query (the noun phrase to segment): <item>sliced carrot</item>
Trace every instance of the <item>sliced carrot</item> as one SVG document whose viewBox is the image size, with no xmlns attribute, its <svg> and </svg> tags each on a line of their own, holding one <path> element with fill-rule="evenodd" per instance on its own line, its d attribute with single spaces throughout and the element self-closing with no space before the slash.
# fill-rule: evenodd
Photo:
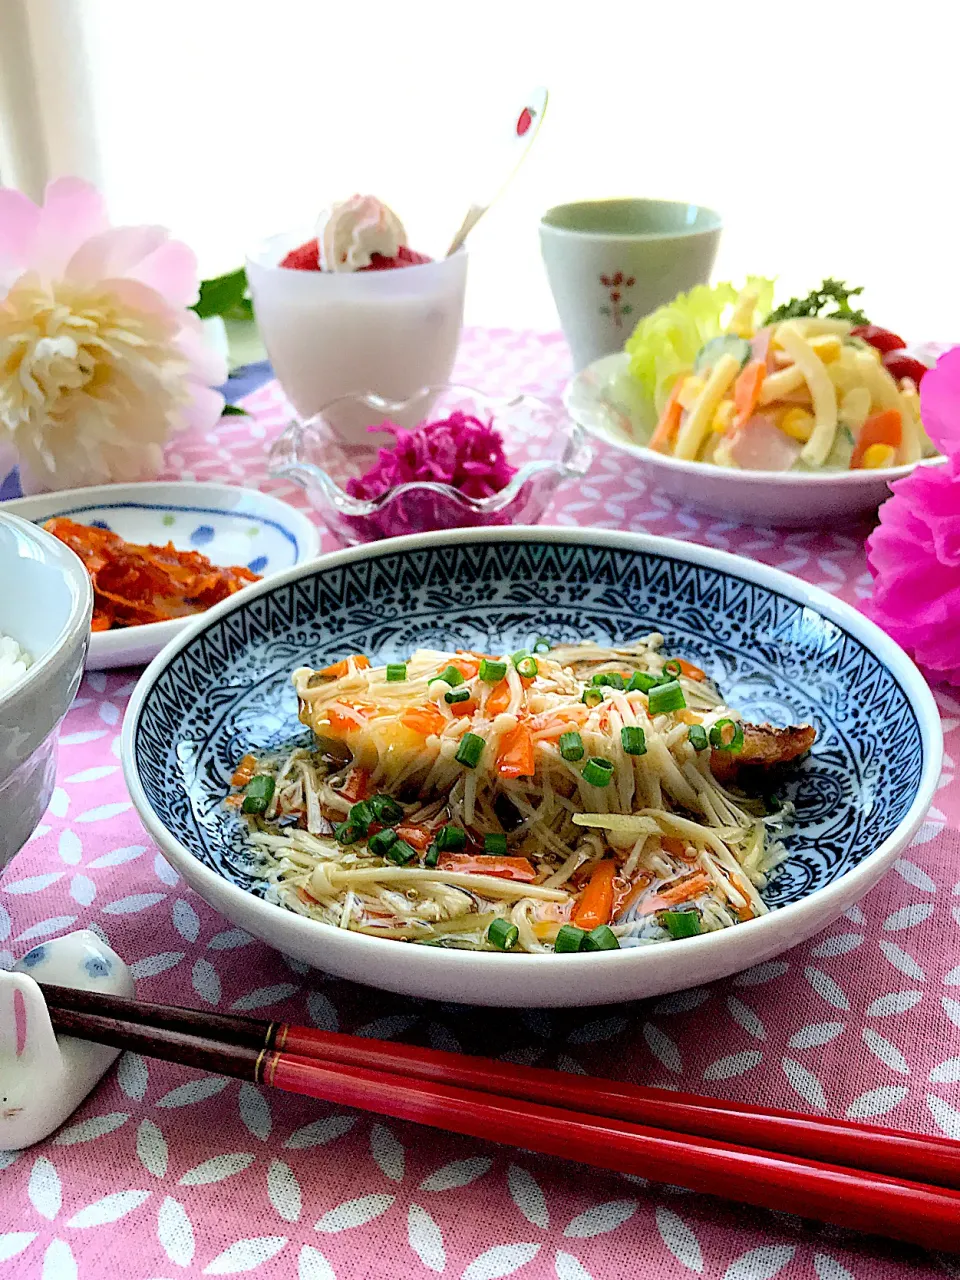
<svg viewBox="0 0 960 1280">
<path fill-rule="evenodd" d="M 296 892 L 301 901 L 308 905 L 316 905 L 319 900 L 314 897 L 302 886 L 298 886 Z"/>
<path fill-rule="evenodd" d="M 235 808 L 239 808 L 242 806 L 244 798 L 241 794 L 238 793 L 227 796 L 224 801 L 227 806 Z"/>
<path fill-rule="evenodd" d="M 370 776 L 367 771 L 355 766 L 348 775 L 344 785 L 339 792 L 344 798 L 354 804 L 369 797 L 369 782 Z"/>
<path fill-rule="evenodd" d="M 232 777 L 231 782 L 234 787 L 242 787 L 246 785 L 256 773 L 257 765 L 256 759 L 253 755 L 248 753 L 240 761 Z"/>
<path fill-rule="evenodd" d="M 478 708 L 478 704 L 472 698 L 466 701 L 452 704 L 450 708 L 452 715 L 456 718 L 469 717 L 475 714 Z"/>
<path fill-rule="evenodd" d="M 501 776 L 510 778 L 531 777 L 535 774 L 535 754 L 532 733 L 528 724 L 522 721 L 504 735 L 501 740 L 497 764 L 498 771 Z"/>
<path fill-rule="evenodd" d="M 864 422 L 851 458 L 850 467 L 855 469 L 860 467 L 866 450 L 874 444 L 888 445 L 894 448 L 899 448 L 902 438 L 902 419 L 899 409 L 887 409 L 870 417 Z"/>
<path fill-rule="evenodd" d="M 429 736 L 440 734 L 446 722 L 441 712 L 432 703 L 410 708 L 403 713 L 399 722 L 405 727 L 425 738 Z"/>
<path fill-rule="evenodd" d="M 679 397 L 684 380 L 682 374 L 676 380 L 670 392 L 656 427 L 649 441 L 649 448 L 662 452 L 670 452 L 680 425 L 682 410 Z"/>
<path fill-rule="evenodd" d="M 583 724 L 590 714 L 590 709 L 585 706 L 579 704 L 564 709 L 561 715 L 554 716 L 552 712 L 544 713 L 531 721 L 531 728 L 542 739 L 549 741 L 558 739 L 564 732 Z"/>
<path fill-rule="evenodd" d="M 614 899 L 612 911 L 612 919 L 616 919 L 625 911 L 629 909 L 649 886 L 651 882 L 651 877 L 642 872 L 634 881 L 630 882 L 617 875 L 614 880 Z"/>
<path fill-rule="evenodd" d="M 736 414 L 736 425 L 743 425 L 751 416 L 758 403 L 766 373 L 766 361 L 752 360 L 747 363 L 738 376 L 734 388 L 734 403 Z"/>
<path fill-rule="evenodd" d="M 679 665 L 681 670 L 681 674 L 689 679 L 696 681 L 702 681 L 706 679 L 706 673 L 701 669 L 695 665 L 681 658 L 674 659 Z"/>
<path fill-rule="evenodd" d="M 471 679 L 477 675 L 479 671 L 480 660 L 472 657 L 459 656 L 446 665 L 453 666 L 463 676 L 465 680 Z"/>
<path fill-rule="evenodd" d="M 598 926 L 609 923 L 612 917 L 614 898 L 614 881 L 616 873 L 616 863 L 612 860 L 602 860 L 595 865 L 575 911 L 573 921 L 579 928 L 589 931 Z"/>
<path fill-rule="evenodd" d="M 344 700 L 339 702 L 333 702 L 325 710 L 325 716 L 334 733 L 344 733 L 355 732 L 359 727 L 358 720 L 365 720 L 374 715 L 376 709 L 372 704 L 361 702 L 349 702 Z"/>
<path fill-rule="evenodd" d="M 327 679 L 337 679 L 347 675 L 349 659 L 344 659 L 321 670 L 317 674 Z M 364 655 L 353 655 L 354 666 L 358 669 L 366 669 L 370 667 L 370 660 Z"/>
<path fill-rule="evenodd" d="M 536 879 L 535 869 L 527 858 L 510 856 L 474 856 L 467 854 L 448 853 L 440 855 L 439 866 L 440 870 L 489 875 L 520 882 L 529 883 Z"/>
<path fill-rule="evenodd" d="M 670 886 L 661 890 L 659 896 L 666 902 L 671 905 L 679 904 L 697 896 L 708 889 L 711 883 L 709 876 L 705 873 L 696 873 L 684 879 L 676 882 Z"/>
<path fill-rule="evenodd" d="M 415 824 L 401 824 L 395 828 L 397 836 L 419 852 L 423 853 L 428 849 L 432 839 L 432 833 L 428 828 Z"/>
<path fill-rule="evenodd" d="M 490 719 L 505 711 L 509 705 L 511 697 L 508 681 L 504 678 L 493 688 L 487 698 L 485 706 L 485 713 Z"/>
</svg>

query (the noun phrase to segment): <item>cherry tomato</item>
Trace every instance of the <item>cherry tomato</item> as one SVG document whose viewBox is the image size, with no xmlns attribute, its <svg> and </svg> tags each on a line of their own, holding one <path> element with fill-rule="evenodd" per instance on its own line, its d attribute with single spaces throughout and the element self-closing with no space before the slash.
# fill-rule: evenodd
<svg viewBox="0 0 960 1280">
<path fill-rule="evenodd" d="M 891 331 L 872 324 L 855 326 L 851 331 L 852 335 L 860 338 L 876 349 L 884 353 L 904 348 L 906 344 L 904 340 Z"/>
<path fill-rule="evenodd" d="M 882 358 L 882 363 L 889 373 L 898 381 L 903 378 L 909 378 L 918 386 L 928 370 L 927 366 L 917 359 L 899 350 L 887 352 Z"/>
</svg>

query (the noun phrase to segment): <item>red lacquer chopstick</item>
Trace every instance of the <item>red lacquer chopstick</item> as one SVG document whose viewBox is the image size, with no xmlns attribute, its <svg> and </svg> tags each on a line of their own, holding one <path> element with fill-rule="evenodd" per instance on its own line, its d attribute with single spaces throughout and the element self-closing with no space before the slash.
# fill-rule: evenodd
<svg viewBox="0 0 960 1280">
<path fill-rule="evenodd" d="M 59 1031 L 265 1084 L 276 1088 L 484 1140 L 500 1142 L 614 1171 L 638 1175 L 761 1207 L 817 1218 L 834 1224 L 945 1250 L 960 1249 L 960 1193 L 944 1188 L 658 1128 L 358 1066 L 349 1066 L 214 1040 L 182 1032 L 71 1010 L 50 1010 Z"/>
<path fill-rule="evenodd" d="M 218 1039 L 258 1050 L 275 1048 L 295 1057 L 312 1058 L 349 1067 L 399 1073 L 421 1080 L 482 1091 L 537 1103 L 549 1100 L 550 1105 L 814 1160 L 960 1190 L 960 1143 L 945 1137 L 915 1135 L 841 1119 L 813 1116 L 595 1078 L 584 1078 L 548 1069 L 521 1066 L 490 1059 L 322 1031 L 318 1029 L 128 1000 L 44 985 L 50 1007 L 74 1009 Z"/>
</svg>

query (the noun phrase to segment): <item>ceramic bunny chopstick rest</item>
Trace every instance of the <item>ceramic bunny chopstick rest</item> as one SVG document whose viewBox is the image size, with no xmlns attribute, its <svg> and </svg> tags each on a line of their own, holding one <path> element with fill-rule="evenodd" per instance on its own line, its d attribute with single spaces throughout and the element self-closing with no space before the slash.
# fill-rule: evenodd
<svg viewBox="0 0 960 1280">
<path fill-rule="evenodd" d="M 19 1149 L 34 1144 L 54 1132 L 72 1114 L 119 1056 L 118 1050 L 55 1034 L 41 988 L 35 978 L 49 983 L 129 997 L 135 994 L 133 979 L 126 964 L 93 931 L 81 930 L 45 943 L 30 950 L 11 971 L 0 971 L 0 1150 Z"/>
</svg>

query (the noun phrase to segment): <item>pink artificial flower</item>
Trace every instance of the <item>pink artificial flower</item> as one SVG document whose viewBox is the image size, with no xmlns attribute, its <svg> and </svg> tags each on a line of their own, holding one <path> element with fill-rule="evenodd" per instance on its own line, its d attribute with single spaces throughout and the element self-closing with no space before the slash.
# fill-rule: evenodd
<svg viewBox="0 0 960 1280">
<path fill-rule="evenodd" d="M 19 463 L 24 492 L 153 478 L 162 467 L 162 449 L 170 433 L 187 428 L 208 430 L 222 414 L 223 397 L 213 389 L 226 379 L 225 361 L 205 342 L 200 319 L 187 308 L 199 294 L 194 253 L 159 226 L 110 227 L 101 195 L 88 183 L 71 177 L 50 182 L 40 208 L 19 191 L 0 188 L 0 447 Z"/>
<path fill-rule="evenodd" d="M 939 357 L 935 367 L 924 376 L 920 385 L 921 417 L 928 435 L 943 453 L 955 460 L 960 459 L 960 347 L 955 347 Z"/>
<path fill-rule="evenodd" d="M 865 611 L 927 670 L 932 677 L 960 685 L 960 453 L 943 466 L 922 466 L 892 486 L 893 496 L 880 508 L 880 524 L 867 541 L 868 564 L 875 578 L 873 598 L 865 603 Z"/>
</svg>

